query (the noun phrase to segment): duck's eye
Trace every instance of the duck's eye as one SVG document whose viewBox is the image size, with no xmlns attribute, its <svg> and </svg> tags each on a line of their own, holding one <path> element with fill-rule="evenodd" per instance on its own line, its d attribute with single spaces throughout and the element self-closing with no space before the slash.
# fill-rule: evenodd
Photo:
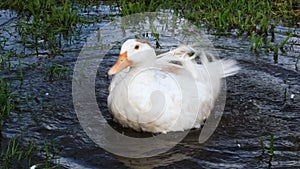
<svg viewBox="0 0 300 169">
<path fill-rule="evenodd" d="M 137 50 L 138 50 L 140 46 L 139 45 L 135 45 L 134 49 Z"/>
</svg>

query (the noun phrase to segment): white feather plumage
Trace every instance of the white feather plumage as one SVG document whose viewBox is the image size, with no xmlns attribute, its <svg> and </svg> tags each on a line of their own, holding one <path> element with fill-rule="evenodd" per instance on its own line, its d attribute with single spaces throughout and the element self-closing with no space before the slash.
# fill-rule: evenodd
<svg viewBox="0 0 300 169">
<path fill-rule="evenodd" d="M 220 90 L 221 84 L 221 79 L 236 74 L 239 68 L 234 60 L 218 60 L 211 55 L 199 50 L 194 46 L 181 46 L 175 49 L 157 56 L 151 56 L 144 52 L 142 56 L 137 56 L 146 58 L 155 57 L 153 64 L 144 66 L 141 64 L 134 65 L 134 56 L 131 67 L 130 71 L 122 71 L 115 75 L 111 83 L 109 90 L 108 105 L 116 121 L 117 121 L 125 127 L 129 127 L 139 131 L 145 131 L 155 133 L 166 133 L 172 131 L 181 131 L 193 128 L 199 128 L 205 119 L 208 117 Z M 124 43 L 120 52 L 130 51 L 133 46 L 137 44 L 141 46 L 139 50 L 143 50 L 144 46 L 149 50 L 148 44 L 132 39 Z M 139 51 L 132 50 L 132 55 L 139 54 Z"/>
</svg>

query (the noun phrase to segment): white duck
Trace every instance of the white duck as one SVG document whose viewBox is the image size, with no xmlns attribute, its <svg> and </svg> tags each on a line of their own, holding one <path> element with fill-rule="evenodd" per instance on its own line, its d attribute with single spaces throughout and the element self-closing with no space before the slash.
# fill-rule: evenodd
<svg viewBox="0 0 300 169">
<path fill-rule="evenodd" d="M 115 75 L 109 87 L 108 105 L 116 121 L 117 121 L 125 127 L 129 127 L 139 131 L 145 131 L 155 133 L 166 133 L 172 131 L 181 131 L 193 128 L 199 128 L 203 122 L 209 115 L 214 105 L 214 102 L 218 95 L 221 85 L 221 79 L 228 76 L 233 75 L 240 69 L 233 60 L 217 60 L 213 58 L 208 59 L 207 55 L 198 52 L 190 46 L 182 46 L 163 54 L 156 56 L 155 51 L 147 41 L 138 39 L 128 39 L 122 46 L 118 60 L 108 73 L 110 75 Z M 195 57 L 200 55 L 201 64 L 196 63 Z"/>
</svg>

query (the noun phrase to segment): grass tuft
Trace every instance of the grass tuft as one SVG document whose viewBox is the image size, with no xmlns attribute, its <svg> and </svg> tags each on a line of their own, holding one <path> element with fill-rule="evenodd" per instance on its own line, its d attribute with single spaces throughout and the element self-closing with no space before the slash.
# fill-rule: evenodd
<svg viewBox="0 0 300 169">
<path fill-rule="evenodd" d="M 50 81 L 57 79 L 62 78 L 68 70 L 68 67 L 56 64 L 54 65 L 53 65 L 47 68 L 46 73 L 46 74 Z"/>
<path fill-rule="evenodd" d="M 274 152 L 274 135 L 272 134 L 271 133 L 270 138 L 269 145 L 268 154 L 265 154 L 266 148 L 262 135 L 260 138 L 260 142 L 262 153 L 260 157 L 260 161 L 261 160 L 266 163 L 268 164 L 268 168 L 271 169 L 272 167 L 272 161 L 274 157 L 275 153 Z"/>
<path fill-rule="evenodd" d="M 0 158 L 1 156 L 0 160 L 3 165 L 4 163 L 4 166 L 2 167 L 8 168 L 17 167 L 19 166 L 15 164 L 22 163 L 24 163 L 25 166 L 25 161 L 27 161 L 27 163 L 28 167 L 30 165 L 31 157 L 32 159 L 31 154 L 34 149 L 34 144 L 32 143 L 30 143 L 27 149 L 25 149 L 18 143 L 17 138 L 18 137 L 15 137 L 9 141 L 8 144 L 2 152 L 1 151 Z M 1 164 L 0 166 L 1 168 Z"/>
<path fill-rule="evenodd" d="M 28 168 L 32 166 L 33 165 L 37 166 L 39 168 L 46 168 L 44 169 L 53 168 L 60 168 L 59 164 L 55 164 L 57 159 L 58 150 L 55 147 L 56 145 L 52 143 L 44 143 L 42 147 L 38 147 L 36 143 L 32 142 L 29 142 L 26 146 L 19 143 L 18 139 L 20 138 L 18 137 L 13 137 L 6 145 L 2 145 L 2 148 L 0 154 L 0 168 L 10 169 L 11 168 Z M 43 160 L 39 157 L 37 157 L 37 154 L 41 154 L 40 153 L 44 155 Z M 1 141 L 0 144 L 1 146 Z"/>
<path fill-rule="evenodd" d="M 3 120 L 4 120 L 9 117 L 10 112 L 13 107 L 12 99 L 11 98 L 11 94 L 9 90 L 9 88 L 5 80 L 0 78 L 0 132 L 2 128 Z"/>
</svg>

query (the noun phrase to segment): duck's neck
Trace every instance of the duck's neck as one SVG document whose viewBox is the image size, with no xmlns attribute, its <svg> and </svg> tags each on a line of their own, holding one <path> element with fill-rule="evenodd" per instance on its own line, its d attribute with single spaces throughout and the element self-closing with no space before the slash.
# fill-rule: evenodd
<svg viewBox="0 0 300 169">
<path fill-rule="evenodd" d="M 147 60 L 147 62 L 145 62 L 142 64 L 132 65 L 130 68 L 130 72 L 138 72 L 138 71 L 150 69 L 155 67 L 155 60 L 151 61 Z"/>
<path fill-rule="evenodd" d="M 135 60 L 131 66 L 131 71 L 135 71 L 144 69 L 153 68 L 155 66 L 156 62 L 156 55 L 154 49 L 151 49 L 147 50 L 140 52 L 136 55 Z"/>
</svg>

